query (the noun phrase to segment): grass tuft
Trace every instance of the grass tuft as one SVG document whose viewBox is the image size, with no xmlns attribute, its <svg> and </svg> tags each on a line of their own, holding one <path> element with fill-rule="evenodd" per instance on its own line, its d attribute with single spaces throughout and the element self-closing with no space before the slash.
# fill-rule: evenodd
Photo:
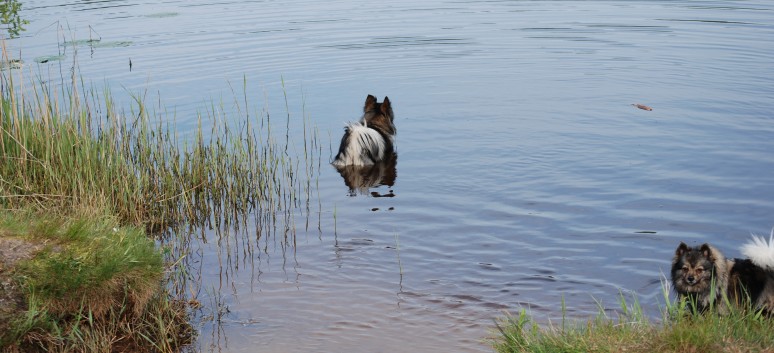
<svg viewBox="0 0 774 353">
<path fill-rule="evenodd" d="M 12 351 L 97 352 L 129 348 L 133 351 L 155 351 L 172 352 L 190 341 L 192 334 L 184 304 L 169 297 L 164 289 L 163 278 L 164 265 L 161 253 L 156 250 L 154 241 L 146 236 L 142 228 L 118 227 L 116 220 L 110 217 L 92 218 L 68 218 L 31 212 L 0 213 L 0 233 L 4 240 L 13 238 L 38 247 L 37 254 L 20 260 L 12 266 L 10 280 L 16 283 L 23 298 L 24 308 L 6 318 L 11 323 L 0 335 L 0 348 Z"/>
<path fill-rule="evenodd" d="M 45 233 L 36 228 L 31 235 L 49 244 L 47 248 L 39 253 L 36 258 L 21 265 L 21 271 L 26 274 L 22 280 L 31 295 L 47 303 L 46 310 L 53 314 L 64 314 L 82 309 L 90 311 L 93 316 L 102 317 L 109 309 L 118 305 L 126 305 L 138 314 L 156 290 L 162 277 L 163 263 L 161 254 L 156 250 L 155 245 L 141 229 L 125 227 L 119 228 L 114 227 L 115 222 L 80 219 L 64 221 L 51 219 L 42 222 L 37 228 L 45 228 Z"/>
<path fill-rule="evenodd" d="M 564 318 L 560 327 L 550 324 L 544 328 L 536 323 L 524 308 L 516 316 L 508 315 L 495 321 L 497 332 L 491 343 L 495 350 L 502 353 L 523 352 L 631 352 L 636 353 L 669 352 L 774 352 L 774 321 L 753 310 L 734 309 L 722 316 L 716 313 L 692 314 L 685 302 L 669 301 L 661 314 L 663 319 L 659 322 L 650 322 L 634 296 L 631 304 L 621 295 L 618 316 L 610 319 L 601 305 L 597 316 L 584 322 L 567 323 Z"/>
</svg>

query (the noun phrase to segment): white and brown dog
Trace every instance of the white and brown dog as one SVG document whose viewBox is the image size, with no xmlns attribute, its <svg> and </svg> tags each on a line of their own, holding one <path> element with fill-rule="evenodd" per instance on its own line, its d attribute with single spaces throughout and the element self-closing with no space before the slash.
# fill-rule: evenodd
<svg viewBox="0 0 774 353">
<path fill-rule="evenodd" d="M 397 132 L 393 122 L 394 116 L 389 98 L 385 97 L 382 103 L 378 103 L 374 96 L 368 95 L 365 102 L 363 115 L 359 122 L 350 122 L 345 128 L 345 133 L 342 139 L 338 153 L 332 163 L 335 167 L 354 166 L 369 166 L 391 159 L 394 153 L 394 137 Z"/>
</svg>

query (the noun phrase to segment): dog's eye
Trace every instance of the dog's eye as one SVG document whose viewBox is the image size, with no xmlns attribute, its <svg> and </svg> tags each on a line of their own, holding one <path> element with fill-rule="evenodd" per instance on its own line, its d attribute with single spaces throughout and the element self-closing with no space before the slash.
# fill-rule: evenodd
<svg viewBox="0 0 774 353">
<path fill-rule="evenodd" d="M 697 274 L 701 274 L 704 270 L 703 268 L 697 268 L 696 271 Z"/>
<path fill-rule="evenodd" d="M 682 269 L 684 271 L 688 271 L 689 270 L 688 266 L 683 266 Z"/>
</svg>

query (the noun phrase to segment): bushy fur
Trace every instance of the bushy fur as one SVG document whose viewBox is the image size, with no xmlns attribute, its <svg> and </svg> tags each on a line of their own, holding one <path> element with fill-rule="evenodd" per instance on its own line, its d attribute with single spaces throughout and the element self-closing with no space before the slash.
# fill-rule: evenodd
<svg viewBox="0 0 774 353">
<path fill-rule="evenodd" d="M 676 251 L 673 259 L 671 273 L 673 288 L 681 299 L 686 299 L 695 304 L 698 311 L 703 312 L 714 306 L 722 314 L 728 312 L 728 304 L 744 308 L 751 306 L 755 309 L 760 309 L 770 315 L 774 312 L 774 231 L 768 245 L 764 239 L 753 236 L 753 241 L 743 246 L 742 251 L 749 259 L 726 259 L 720 251 L 706 243 L 692 248 L 681 242 Z"/>
<path fill-rule="evenodd" d="M 359 122 L 350 122 L 345 128 L 345 133 L 342 138 L 339 150 L 332 164 L 338 167 L 353 165 L 358 166 L 369 166 L 387 160 L 394 152 L 394 137 L 396 130 L 393 122 L 394 116 L 389 98 L 385 97 L 383 103 L 378 103 L 374 96 L 368 94 L 364 107 L 364 114 Z"/>
<path fill-rule="evenodd" d="M 673 287 L 681 298 L 687 298 L 696 305 L 699 311 L 704 311 L 718 302 L 717 299 L 720 293 L 724 293 L 727 287 L 729 262 L 718 250 L 706 243 L 696 247 L 689 247 L 685 243 L 681 242 L 676 251 L 672 264 L 671 275 Z"/>
<path fill-rule="evenodd" d="M 772 229 L 768 243 L 768 245 L 764 237 L 753 235 L 752 241 L 744 245 L 741 249 L 742 254 L 748 257 L 752 261 L 759 266 L 766 268 L 770 271 L 774 271 L 774 229 Z"/>
</svg>

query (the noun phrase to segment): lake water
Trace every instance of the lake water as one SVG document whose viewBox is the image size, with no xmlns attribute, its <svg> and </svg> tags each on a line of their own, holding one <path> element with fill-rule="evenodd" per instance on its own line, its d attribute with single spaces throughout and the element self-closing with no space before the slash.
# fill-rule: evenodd
<svg viewBox="0 0 774 353">
<path fill-rule="evenodd" d="M 21 18 L 31 21 L 19 38 L 5 41 L 10 53 L 46 78 L 65 77 L 75 59 L 87 84 L 110 86 L 119 101 L 131 102 L 126 93 L 146 92 L 175 114 L 181 133 L 194 128 L 196 112 L 222 100 L 226 109 L 243 88 L 254 106 L 297 120 L 305 114 L 317 126 L 323 150 L 317 205 L 308 231 L 299 223 L 295 247 L 265 236 L 249 254 L 211 236 L 188 259 L 200 281 L 190 290 L 204 306 L 196 315 L 200 334 L 194 350 L 238 352 L 454 352 L 491 351 L 483 339 L 492 334 L 493 319 L 526 307 L 540 323 L 560 320 L 562 297 L 570 318 L 585 319 L 598 312 L 597 302 L 616 309 L 619 292 L 637 294 L 647 314 L 657 317 L 662 298 L 660 281 L 679 242 L 712 243 L 733 258 L 752 232 L 766 235 L 774 225 L 774 3 L 767 1 L 231 1 L 74 1 L 22 1 Z M 394 184 L 352 193 L 334 167 L 324 168 L 337 147 L 345 122 L 359 118 L 367 94 L 391 98 L 396 116 L 398 156 Z M 634 103 L 652 107 L 652 112 L 636 108 Z"/>
</svg>

